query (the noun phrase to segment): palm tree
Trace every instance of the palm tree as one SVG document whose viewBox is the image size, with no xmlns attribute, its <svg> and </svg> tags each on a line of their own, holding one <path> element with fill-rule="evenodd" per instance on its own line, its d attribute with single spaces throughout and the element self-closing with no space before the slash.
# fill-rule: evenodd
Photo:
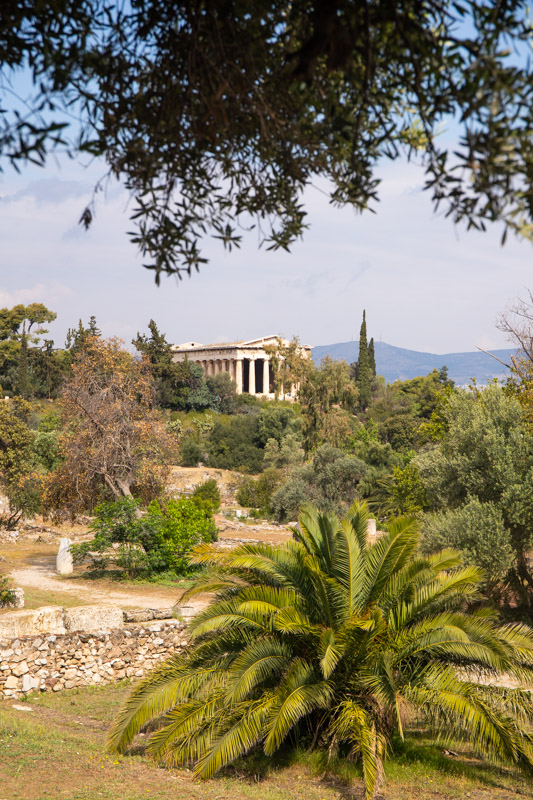
<svg viewBox="0 0 533 800">
<path fill-rule="evenodd" d="M 476 567 L 462 567 L 460 555 L 451 549 L 423 558 L 417 552 L 419 537 L 413 521 L 398 520 L 384 536 L 371 545 L 366 539 L 367 506 L 359 503 L 344 520 L 310 506 L 303 509 L 295 539 L 282 545 L 246 544 L 225 552 L 204 544 L 196 549 L 195 562 L 208 568 L 188 595 L 208 591 L 215 594 L 210 606 L 195 616 L 190 629 L 190 646 L 186 653 L 172 656 L 138 684 L 124 704 L 109 735 L 110 749 L 123 752 L 148 720 L 164 715 L 159 728 L 149 738 L 148 753 L 172 766 L 194 763 L 197 776 L 208 777 L 257 745 L 268 755 L 275 753 L 290 734 L 306 738 L 311 745 L 361 759 L 367 798 L 371 798 L 383 780 L 383 761 L 394 731 L 402 737 L 406 717 L 414 710 L 428 719 L 436 733 L 472 739 L 479 751 L 499 761 L 533 771 L 533 737 L 524 730 L 533 721 L 533 701 L 527 690 L 499 690 L 490 683 L 504 675 L 533 683 L 533 630 L 520 623 L 498 626 L 494 612 L 479 608 L 478 587 L 483 576 Z"/>
</svg>

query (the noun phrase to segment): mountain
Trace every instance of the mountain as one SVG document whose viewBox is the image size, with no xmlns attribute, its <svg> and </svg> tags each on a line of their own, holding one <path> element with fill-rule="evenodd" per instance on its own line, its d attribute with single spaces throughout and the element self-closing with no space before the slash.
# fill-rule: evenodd
<svg viewBox="0 0 533 800">
<path fill-rule="evenodd" d="M 414 351 L 375 341 L 375 352 L 377 373 L 384 376 L 387 382 L 410 379 L 419 376 L 426 375 L 434 369 L 439 369 L 443 366 L 448 367 L 448 376 L 458 385 L 467 385 L 474 377 L 481 385 L 495 378 L 502 379 L 508 377 L 509 371 L 495 359 L 480 351 L 458 353 L 436 354 Z M 359 342 L 347 342 L 316 346 L 312 350 L 313 361 L 317 364 L 327 355 L 336 360 L 345 360 L 350 364 L 358 359 Z M 511 354 L 515 353 L 516 349 L 499 349 L 491 352 L 503 361 L 509 364 Z"/>
</svg>

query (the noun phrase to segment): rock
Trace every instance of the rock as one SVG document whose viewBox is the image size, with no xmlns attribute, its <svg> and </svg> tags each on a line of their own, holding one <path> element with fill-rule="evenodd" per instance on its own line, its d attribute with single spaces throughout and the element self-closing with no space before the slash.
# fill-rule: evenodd
<svg viewBox="0 0 533 800">
<path fill-rule="evenodd" d="M 13 709 L 25 712 L 32 712 L 35 710 L 31 707 L 26 705 L 25 706 L 14 704 L 12 706 Z"/>
<path fill-rule="evenodd" d="M 20 609 L 24 608 L 25 603 L 25 599 L 24 590 L 21 588 L 15 588 L 14 590 L 15 600 L 13 606 Z"/>
<path fill-rule="evenodd" d="M 72 542 L 68 537 L 60 538 L 59 550 L 56 559 L 56 571 L 61 575 L 65 576 L 73 574 L 73 563 L 72 554 L 70 549 Z"/>
<path fill-rule="evenodd" d="M 24 675 L 29 672 L 29 668 L 26 662 L 24 661 L 15 666 L 12 670 L 13 674 L 17 676 L 21 676 Z"/>
<path fill-rule="evenodd" d="M 11 675 L 7 677 L 7 678 L 4 685 L 4 689 L 14 689 L 18 688 L 19 683 L 18 678 L 13 675 Z"/>
<path fill-rule="evenodd" d="M 25 674 L 22 679 L 22 692 L 28 692 L 33 690 L 39 688 L 40 684 L 40 680 L 28 674 Z"/>
</svg>

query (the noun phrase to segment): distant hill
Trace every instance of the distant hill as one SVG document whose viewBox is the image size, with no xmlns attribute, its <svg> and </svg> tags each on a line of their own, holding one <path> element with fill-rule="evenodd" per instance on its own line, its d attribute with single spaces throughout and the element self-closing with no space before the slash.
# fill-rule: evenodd
<svg viewBox="0 0 533 800">
<path fill-rule="evenodd" d="M 375 342 L 375 352 L 377 373 L 384 376 L 387 382 L 410 379 L 419 376 L 426 375 L 434 369 L 439 369 L 443 366 L 447 366 L 449 377 L 459 385 L 468 384 L 474 377 L 481 385 L 494 378 L 505 379 L 508 375 L 508 370 L 491 356 L 479 351 L 458 353 L 436 354 L 415 351 L 396 347 L 383 342 Z M 341 343 L 317 346 L 312 349 L 312 356 L 317 365 L 327 355 L 336 360 L 345 360 L 350 364 L 358 359 L 359 343 L 352 341 Z M 492 351 L 498 357 L 509 364 L 511 354 L 515 353 L 515 349 L 501 349 Z"/>
</svg>

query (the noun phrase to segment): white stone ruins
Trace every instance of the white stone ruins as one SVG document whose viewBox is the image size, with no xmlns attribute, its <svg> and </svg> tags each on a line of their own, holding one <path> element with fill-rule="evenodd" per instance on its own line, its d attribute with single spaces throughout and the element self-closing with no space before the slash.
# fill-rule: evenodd
<svg viewBox="0 0 533 800">
<path fill-rule="evenodd" d="M 289 341 L 273 335 L 254 340 L 228 343 L 216 343 L 207 345 L 191 342 L 173 346 L 173 361 L 178 362 L 187 360 L 200 364 L 206 377 L 227 371 L 236 384 L 238 394 L 246 393 L 270 398 L 274 398 L 272 368 L 269 355 L 265 350 L 265 346 L 289 346 Z M 294 399 L 298 388 L 294 384 L 284 395 L 284 399 Z M 301 355 L 311 358 L 311 348 L 307 345 L 300 345 Z"/>
</svg>

